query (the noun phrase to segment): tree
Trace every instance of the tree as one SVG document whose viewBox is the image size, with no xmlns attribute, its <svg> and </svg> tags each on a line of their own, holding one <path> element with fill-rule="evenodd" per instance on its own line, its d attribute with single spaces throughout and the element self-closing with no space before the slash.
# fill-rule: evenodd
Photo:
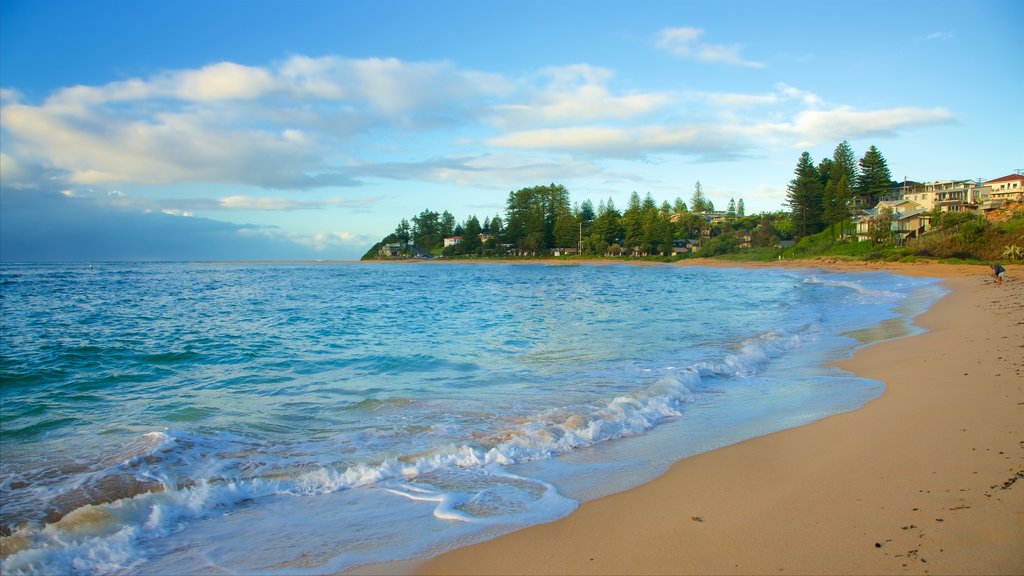
<svg viewBox="0 0 1024 576">
<path fill-rule="evenodd" d="M 441 231 L 438 213 L 428 210 L 424 210 L 419 215 L 412 217 L 412 238 L 415 244 L 424 249 L 428 250 L 442 244 L 443 238 Z"/>
<path fill-rule="evenodd" d="M 824 158 L 818 163 L 817 169 L 821 179 L 823 190 L 830 179 L 833 165 L 833 162 L 831 158 Z"/>
<path fill-rule="evenodd" d="M 681 197 L 676 197 L 676 198 L 673 204 L 673 212 L 678 215 L 682 214 L 689 211 L 687 204 L 683 201 Z"/>
<path fill-rule="evenodd" d="M 459 245 L 463 254 L 473 254 L 478 252 L 482 245 L 480 238 L 480 234 L 482 230 L 481 226 L 475 214 L 469 218 L 463 227 L 462 241 Z"/>
<path fill-rule="evenodd" d="M 597 235 L 603 244 L 609 245 L 622 238 L 623 234 L 621 222 L 622 216 L 615 207 L 613 200 L 610 197 L 606 203 L 602 201 L 599 203 L 597 215 L 592 226 L 592 233 Z"/>
<path fill-rule="evenodd" d="M 835 222 L 841 223 L 840 232 L 844 229 L 851 215 L 850 210 L 854 197 L 853 187 L 859 174 L 855 155 L 848 142 L 844 140 L 838 145 L 834 151 L 830 168 L 829 181 L 834 182 L 833 198 L 834 204 L 832 212 L 832 218 L 827 220 L 831 224 Z"/>
<path fill-rule="evenodd" d="M 689 205 L 692 212 L 701 212 L 708 211 L 707 200 L 703 193 L 700 181 L 698 180 L 695 185 L 695 188 Z"/>
<path fill-rule="evenodd" d="M 885 159 L 875 146 L 871 146 L 858 164 L 860 171 L 855 180 L 855 190 L 858 195 L 870 198 L 869 204 L 873 205 L 879 197 L 883 195 L 892 182 L 891 174 Z"/>
<path fill-rule="evenodd" d="M 411 227 L 409 221 L 403 217 L 396 229 L 394 234 L 398 242 L 408 243 L 411 238 Z"/>
<path fill-rule="evenodd" d="M 503 222 L 499 215 L 496 215 L 490 219 L 490 224 L 488 230 L 491 234 L 497 238 L 503 236 L 505 232 Z"/>
<path fill-rule="evenodd" d="M 445 209 L 440 218 L 440 232 L 443 236 L 448 237 L 452 236 L 455 232 L 456 222 L 455 217 Z"/>
<path fill-rule="evenodd" d="M 638 193 L 634 191 L 631 195 L 627 209 L 623 212 L 622 221 L 624 247 L 628 250 L 635 250 L 640 246 L 643 241 L 643 207 L 642 202 Z"/>
<path fill-rule="evenodd" d="M 829 179 L 838 182 L 844 175 L 851 184 L 856 181 L 858 172 L 856 159 L 852 149 L 847 141 L 842 141 L 836 148 L 833 154 Z"/>
<path fill-rule="evenodd" d="M 744 201 L 741 197 L 738 201 L 737 206 L 737 216 L 741 218 L 745 216 L 745 210 Z"/>
<path fill-rule="evenodd" d="M 580 231 L 579 224 L 579 220 L 570 213 L 566 212 L 558 217 L 554 227 L 554 237 L 555 247 L 564 248 L 577 247 L 579 240 L 579 235 Z"/>
<path fill-rule="evenodd" d="M 644 252 L 649 254 L 654 253 L 669 253 L 672 249 L 672 232 L 670 222 L 657 208 L 650 208 L 644 211 L 642 222 L 642 236 L 641 245 Z"/>
<path fill-rule="evenodd" d="M 832 238 L 834 242 L 836 236 L 834 224 L 839 220 L 839 215 L 842 211 L 839 206 L 839 202 L 836 192 L 836 184 L 833 180 L 828 180 L 824 187 L 822 202 L 822 221 L 827 224 L 832 232 Z"/>
<path fill-rule="evenodd" d="M 891 225 L 893 213 L 891 208 L 883 207 L 877 216 L 869 221 L 869 236 L 876 244 L 890 244 L 892 237 Z"/>
<path fill-rule="evenodd" d="M 735 200 L 731 197 L 727 209 L 727 214 L 728 218 L 733 219 L 737 218 L 737 209 Z"/>
<path fill-rule="evenodd" d="M 645 196 L 643 201 L 641 205 L 641 209 L 645 212 L 657 209 L 657 205 L 650 192 L 648 192 Z"/>
<path fill-rule="evenodd" d="M 787 191 L 787 203 L 794 219 L 802 236 L 815 233 L 819 228 L 821 217 L 823 192 L 820 178 L 809 152 L 803 151 L 795 171 L 796 176 L 789 184 Z"/>
<path fill-rule="evenodd" d="M 595 218 L 596 214 L 594 207 L 591 201 L 587 198 L 580 206 L 578 213 L 579 218 L 585 228 L 590 226 Z"/>
</svg>

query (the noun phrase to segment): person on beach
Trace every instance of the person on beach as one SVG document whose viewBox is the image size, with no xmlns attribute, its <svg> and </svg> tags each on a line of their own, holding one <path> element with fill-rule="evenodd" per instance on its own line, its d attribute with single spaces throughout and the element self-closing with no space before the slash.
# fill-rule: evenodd
<svg viewBox="0 0 1024 576">
<path fill-rule="evenodd" d="M 993 274 L 996 278 L 995 284 L 1000 285 L 1003 281 L 1005 273 L 1005 268 L 999 264 L 994 264 L 990 266 L 993 270 Z"/>
</svg>

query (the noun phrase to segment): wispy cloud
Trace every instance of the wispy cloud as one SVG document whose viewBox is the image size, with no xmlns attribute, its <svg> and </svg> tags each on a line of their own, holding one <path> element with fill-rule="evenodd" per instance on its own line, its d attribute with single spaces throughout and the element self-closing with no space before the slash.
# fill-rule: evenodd
<svg viewBox="0 0 1024 576">
<path fill-rule="evenodd" d="M 691 27 L 664 28 L 656 35 L 656 45 L 661 49 L 678 57 L 706 62 L 753 68 L 761 68 L 766 67 L 764 63 L 746 59 L 741 56 L 742 44 L 711 44 L 700 41 L 705 30 Z"/>
<path fill-rule="evenodd" d="M 660 91 L 644 92 L 639 90 L 617 95 L 609 86 L 614 77 L 613 70 L 582 64 L 545 68 L 539 73 L 540 83 L 527 87 L 528 100 L 496 104 L 489 119 L 500 128 L 530 125 L 564 125 L 597 120 L 628 120 L 651 115 L 665 109 L 673 103 L 673 95 Z"/>
<path fill-rule="evenodd" d="M 950 40 L 954 38 L 954 33 L 947 31 L 937 31 L 928 34 L 916 37 L 916 40 L 921 41 L 945 41 Z"/>
<path fill-rule="evenodd" d="M 907 130 L 954 121 L 952 113 L 942 108 L 899 107 L 865 110 L 827 101 L 812 91 L 780 82 L 760 93 L 618 88 L 614 70 L 587 64 L 547 67 L 514 76 L 458 67 L 450 62 L 409 62 L 393 59 L 294 56 L 262 67 L 223 63 L 94 86 L 76 86 L 58 90 L 37 104 L 5 88 L 0 123 L 6 140 L 0 163 L 4 187 L 43 187 L 53 190 L 126 185 L 226 184 L 253 190 L 198 202 L 153 205 L 146 209 L 199 212 L 219 210 L 288 211 L 357 206 L 345 202 L 295 197 L 290 191 L 356 187 L 371 180 L 386 179 L 497 188 L 572 176 L 593 176 L 607 169 L 600 158 L 648 159 L 657 155 L 681 155 L 697 161 L 736 159 L 769 149 L 877 135 L 892 136 Z M 665 48 L 690 57 L 737 63 L 738 48 L 717 52 L 701 42 L 702 30 L 676 27 L 662 32 Z M 117 203 L 138 202 L 137 196 L 116 199 Z"/>
</svg>

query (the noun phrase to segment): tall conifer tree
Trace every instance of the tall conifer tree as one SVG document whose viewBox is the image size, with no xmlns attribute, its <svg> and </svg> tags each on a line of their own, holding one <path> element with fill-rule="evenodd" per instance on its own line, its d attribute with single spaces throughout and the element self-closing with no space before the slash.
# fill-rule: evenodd
<svg viewBox="0 0 1024 576">
<path fill-rule="evenodd" d="M 875 146 L 871 146 L 858 164 L 860 172 L 857 176 L 855 186 L 857 194 L 864 197 L 870 197 L 872 203 L 876 202 L 878 198 L 884 194 L 887 188 L 891 185 L 892 177 L 885 158 Z"/>
<path fill-rule="evenodd" d="M 823 192 L 820 175 L 809 153 L 805 151 L 801 155 L 795 172 L 796 176 L 790 183 L 787 190 L 787 203 L 791 210 L 792 216 L 802 236 L 815 233 L 819 229 L 822 209 Z"/>
</svg>

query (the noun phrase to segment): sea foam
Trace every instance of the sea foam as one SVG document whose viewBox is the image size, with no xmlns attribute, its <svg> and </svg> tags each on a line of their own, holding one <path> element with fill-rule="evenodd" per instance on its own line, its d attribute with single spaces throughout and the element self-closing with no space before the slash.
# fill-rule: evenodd
<svg viewBox="0 0 1024 576">
<path fill-rule="evenodd" d="M 157 265 L 109 265 L 85 274 L 72 269 L 56 275 L 25 266 L 5 285 L 4 377 L 20 384 L 3 388 L 3 514 L 4 573 L 174 573 L 224 570 L 251 573 L 324 573 L 360 564 L 425 554 L 568 514 L 582 498 L 641 482 L 674 458 L 855 406 L 877 393 L 877 386 L 821 369 L 816 364 L 856 344 L 838 334 L 899 314 L 905 297 L 935 282 L 873 275 L 628 267 L 260 267 Z M 190 302 L 189 315 L 166 314 L 166 302 Z M 80 293 L 80 300 L 49 302 L 38 294 Z M 237 536 L 253 532 L 276 535 L 272 542 Z M 122 299 L 105 298 L 110 281 L 118 284 Z"/>
</svg>

